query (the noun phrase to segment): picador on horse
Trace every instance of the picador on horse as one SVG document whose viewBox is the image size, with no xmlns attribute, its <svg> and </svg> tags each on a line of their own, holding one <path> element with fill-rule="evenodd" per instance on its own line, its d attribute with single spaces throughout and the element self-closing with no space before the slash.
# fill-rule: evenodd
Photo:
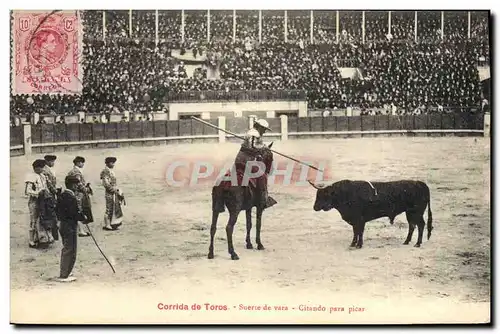
<svg viewBox="0 0 500 334">
<path fill-rule="evenodd" d="M 232 171 L 236 173 L 238 184 L 236 185 L 232 181 L 224 180 L 213 187 L 212 192 L 212 209 L 213 215 L 211 229 L 211 239 L 208 258 L 211 259 L 214 257 L 214 248 L 213 244 L 215 235 L 218 215 L 225 211 L 226 206 L 230 215 L 226 230 L 228 241 L 228 251 L 234 261 L 239 259 L 233 247 L 232 237 L 234 226 L 236 223 L 240 211 L 246 211 L 247 226 L 246 245 L 247 250 L 253 248 L 250 239 L 250 233 L 252 225 L 251 216 L 251 209 L 256 206 L 256 238 L 257 248 L 261 250 L 265 249 L 260 240 L 261 220 L 263 211 L 277 203 L 273 198 L 268 195 L 267 179 L 272 167 L 273 158 L 273 154 L 270 148 L 273 145 L 266 146 L 263 141 L 263 136 L 266 131 L 270 130 L 268 122 L 262 119 L 254 121 L 253 128 L 247 131 L 240 149 L 236 157 Z M 259 174 L 259 166 L 255 163 L 252 166 L 252 171 L 246 169 L 249 162 L 259 162 L 265 166 L 265 172 Z M 252 178 L 248 180 L 249 176 L 260 175 Z M 230 175 L 231 171 L 226 174 L 226 178 Z M 253 173 L 245 177 L 245 173 Z"/>
<path fill-rule="evenodd" d="M 247 131 L 244 141 L 235 159 L 236 174 L 240 175 L 244 175 L 248 161 L 258 161 L 263 162 L 266 168 L 265 173 L 256 179 L 250 181 L 251 190 L 257 186 L 257 181 L 262 186 L 260 190 L 260 200 L 266 209 L 277 203 L 273 198 L 269 197 L 268 192 L 267 180 L 272 166 L 272 157 L 269 159 L 271 153 L 263 141 L 263 134 L 268 130 L 270 130 L 268 122 L 263 119 L 259 119 L 254 122 L 253 128 Z"/>
</svg>

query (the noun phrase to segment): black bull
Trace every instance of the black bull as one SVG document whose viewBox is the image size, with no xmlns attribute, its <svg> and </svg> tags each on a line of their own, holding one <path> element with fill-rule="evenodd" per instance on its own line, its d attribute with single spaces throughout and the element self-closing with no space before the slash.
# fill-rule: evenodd
<svg viewBox="0 0 500 334">
<path fill-rule="evenodd" d="M 425 210 L 428 205 L 427 239 L 431 237 L 432 228 L 432 215 L 430 203 L 430 191 L 427 185 L 420 181 L 404 180 L 388 182 L 374 182 L 343 180 L 327 186 L 319 186 L 310 182 L 317 190 L 314 211 L 328 211 L 332 209 L 338 210 L 343 220 L 353 227 L 353 239 L 350 247 L 362 248 L 363 242 L 363 236 L 365 225 L 369 221 L 383 217 L 389 217 L 392 224 L 396 216 L 405 212 L 409 226 L 408 234 L 404 244 L 408 244 L 411 240 L 415 227 L 418 227 L 418 240 L 414 247 L 420 247 L 425 226 L 424 215 Z"/>
</svg>

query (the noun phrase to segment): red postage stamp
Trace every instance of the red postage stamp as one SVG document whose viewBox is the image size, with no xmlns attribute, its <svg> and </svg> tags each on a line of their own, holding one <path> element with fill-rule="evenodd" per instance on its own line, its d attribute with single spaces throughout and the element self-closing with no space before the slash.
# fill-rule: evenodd
<svg viewBox="0 0 500 334">
<path fill-rule="evenodd" d="M 27 94 L 81 94 L 82 86 L 83 70 L 81 66 L 81 54 L 83 46 L 81 21 L 79 11 L 13 11 L 12 32 L 12 91 L 12 95 Z"/>
</svg>

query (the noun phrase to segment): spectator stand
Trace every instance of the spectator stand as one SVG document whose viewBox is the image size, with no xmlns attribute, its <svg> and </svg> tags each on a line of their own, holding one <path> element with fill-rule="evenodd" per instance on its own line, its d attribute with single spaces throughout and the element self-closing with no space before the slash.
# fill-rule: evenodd
<svg viewBox="0 0 500 334">
<path fill-rule="evenodd" d="M 349 106 L 367 110 L 393 104 L 400 110 L 411 113 L 413 109 L 429 110 L 434 107 L 458 104 L 462 107 L 481 105 L 481 85 L 476 68 L 478 63 L 489 64 L 488 12 L 444 12 L 280 11 L 83 11 L 82 16 L 85 23 L 84 37 L 87 41 L 83 50 L 84 86 L 82 96 L 33 96 L 30 104 L 27 96 L 11 96 L 10 103 L 11 116 L 29 117 L 34 113 L 69 116 L 78 111 L 91 112 L 101 109 L 103 113 L 131 111 L 145 113 L 161 110 L 167 94 L 195 95 L 200 91 L 246 91 L 275 89 L 282 90 L 306 89 L 309 108 L 345 108 Z M 205 73 L 204 69 L 190 71 L 173 56 L 179 50 L 190 50 L 187 54 L 196 54 L 197 61 L 205 61 L 217 70 Z M 359 79 L 350 80 L 342 78 L 343 72 L 336 68 L 345 66 L 361 69 Z M 383 40 L 386 24 L 388 33 Z M 309 32 L 309 44 L 306 37 Z"/>
</svg>

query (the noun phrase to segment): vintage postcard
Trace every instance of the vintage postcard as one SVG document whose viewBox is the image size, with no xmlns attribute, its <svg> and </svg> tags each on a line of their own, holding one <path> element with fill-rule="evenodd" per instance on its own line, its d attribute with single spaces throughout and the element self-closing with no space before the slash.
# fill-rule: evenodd
<svg viewBox="0 0 500 334">
<path fill-rule="evenodd" d="M 485 324 L 491 323 L 491 134 L 490 12 L 486 10 L 330 10 L 284 8 L 280 10 L 257 9 L 195 10 L 150 9 L 104 10 L 10 10 L 10 323 L 15 324 Z"/>
</svg>

